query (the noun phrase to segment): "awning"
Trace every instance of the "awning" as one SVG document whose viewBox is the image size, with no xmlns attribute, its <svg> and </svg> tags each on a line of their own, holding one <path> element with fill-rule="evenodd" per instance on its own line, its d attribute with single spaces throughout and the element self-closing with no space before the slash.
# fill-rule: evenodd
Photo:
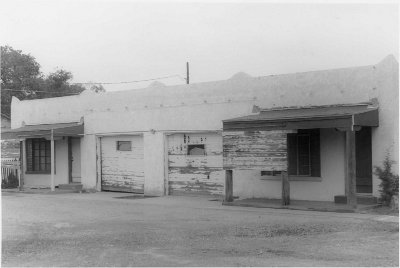
<svg viewBox="0 0 400 268">
<path fill-rule="evenodd" d="M 378 111 L 378 107 L 372 106 L 372 103 L 361 103 L 357 104 L 343 104 L 324 106 L 312 106 L 300 107 L 278 108 L 265 110 L 261 110 L 258 114 L 254 114 L 246 116 L 227 120 L 223 120 L 223 131 L 229 131 L 264 130 L 285 129 L 302 129 L 325 128 L 353 129 L 364 126 L 372 126 L 377 127 L 379 124 Z"/>
<path fill-rule="evenodd" d="M 51 136 L 51 132 L 53 129 L 53 137 L 72 136 L 78 136 L 84 134 L 84 124 L 80 122 L 74 122 L 72 123 L 45 124 L 33 125 L 26 125 L 20 128 L 5 130 L 7 131 L 2 131 L 1 136 L 2 140 L 8 139 L 31 138 L 45 138 L 49 139 Z"/>
</svg>

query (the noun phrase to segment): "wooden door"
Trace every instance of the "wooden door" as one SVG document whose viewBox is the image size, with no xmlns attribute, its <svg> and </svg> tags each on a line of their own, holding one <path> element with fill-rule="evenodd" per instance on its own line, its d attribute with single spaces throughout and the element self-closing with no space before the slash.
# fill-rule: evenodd
<svg viewBox="0 0 400 268">
<path fill-rule="evenodd" d="M 222 135 L 214 133 L 181 133 L 168 136 L 168 186 L 170 195 L 223 195 L 224 187 L 225 172 L 222 167 Z"/>
<path fill-rule="evenodd" d="M 81 182 L 81 148 L 80 144 L 81 140 L 80 138 L 71 138 L 71 163 L 72 167 L 71 170 L 71 174 L 72 182 L 78 183 Z"/>
<path fill-rule="evenodd" d="M 102 158 L 102 190 L 113 191 L 139 193 L 144 193 L 144 160 L 143 137 L 138 135 L 136 136 L 123 136 L 103 137 L 101 138 Z"/>
<path fill-rule="evenodd" d="M 363 127 L 361 130 L 356 132 L 356 189 L 357 193 L 372 193 L 372 151 L 371 128 L 369 127 Z"/>
</svg>

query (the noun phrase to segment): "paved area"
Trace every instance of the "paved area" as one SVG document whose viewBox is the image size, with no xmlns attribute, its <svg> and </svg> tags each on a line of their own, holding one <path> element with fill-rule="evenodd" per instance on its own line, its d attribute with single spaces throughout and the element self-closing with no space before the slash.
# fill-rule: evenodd
<svg viewBox="0 0 400 268">
<path fill-rule="evenodd" d="M 223 206 L 212 198 L 196 197 L 120 198 L 129 195 L 121 193 L 97 193 L 48 195 L 6 192 L 2 194 L 2 266 L 9 266 L 395 266 L 399 266 L 398 243 L 398 217 L 378 215 L 271 209 L 267 208 L 233 207 Z"/>
</svg>

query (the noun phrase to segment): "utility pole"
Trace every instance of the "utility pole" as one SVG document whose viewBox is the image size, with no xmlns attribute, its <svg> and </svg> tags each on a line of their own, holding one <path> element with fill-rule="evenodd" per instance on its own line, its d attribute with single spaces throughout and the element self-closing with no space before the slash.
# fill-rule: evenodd
<svg viewBox="0 0 400 268">
<path fill-rule="evenodd" d="M 186 83 L 189 84 L 189 62 L 186 63 L 187 72 L 186 79 Z"/>
</svg>

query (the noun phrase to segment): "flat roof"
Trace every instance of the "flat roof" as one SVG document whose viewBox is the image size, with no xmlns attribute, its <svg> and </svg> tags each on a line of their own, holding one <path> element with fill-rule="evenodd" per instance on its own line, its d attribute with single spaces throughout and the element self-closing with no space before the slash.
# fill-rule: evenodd
<svg viewBox="0 0 400 268">
<path fill-rule="evenodd" d="M 355 126 L 379 126 L 378 109 L 371 103 L 359 103 L 357 104 L 343 104 L 320 106 L 286 107 L 267 109 L 262 109 L 259 113 L 241 117 L 223 120 L 223 130 L 235 130 L 258 129 L 262 130 L 273 129 L 298 129 L 321 128 L 352 128 Z"/>
<path fill-rule="evenodd" d="M 68 123 L 44 124 L 30 125 L 26 125 L 19 128 L 13 129 L 9 129 L 1 133 L 3 139 L 11 139 L 24 138 L 28 137 L 30 138 L 41 137 L 50 138 L 52 130 L 54 137 L 69 136 L 76 136 L 83 135 L 84 131 L 84 124 L 81 122 L 70 122 Z"/>
</svg>

